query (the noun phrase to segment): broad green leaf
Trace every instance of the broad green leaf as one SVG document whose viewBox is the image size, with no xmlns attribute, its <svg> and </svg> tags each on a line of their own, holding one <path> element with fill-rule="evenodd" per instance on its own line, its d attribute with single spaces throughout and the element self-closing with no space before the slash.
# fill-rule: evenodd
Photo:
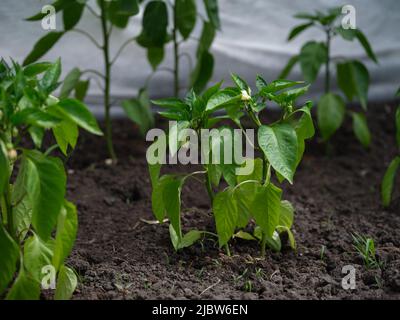
<svg viewBox="0 0 400 320">
<path fill-rule="evenodd" d="M 71 93 L 76 87 L 79 81 L 81 75 L 81 71 L 77 68 L 73 68 L 68 74 L 65 78 L 62 85 L 59 97 L 60 99 L 64 99 L 69 97 Z"/>
<path fill-rule="evenodd" d="M 84 101 L 85 98 L 90 85 L 90 81 L 89 79 L 87 80 L 82 80 L 78 81 L 75 87 L 75 98 L 79 100 L 80 101 Z"/>
<path fill-rule="evenodd" d="M 204 2 L 206 9 L 207 15 L 209 19 L 209 20 L 215 29 L 220 29 L 220 23 L 218 5 L 218 0 L 204 0 Z"/>
<path fill-rule="evenodd" d="M 241 94 L 239 90 L 228 89 L 224 89 L 211 96 L 207 103 L 206 108 L 206 110 L 212 112 L 218 109 L 225 107 L 225 106 L 239 102 L 241 99 Z"/>
<path fill-rule="evenodd" d="M 77 100 L 73 99 L 64 99 L 59 102 L 57 106 L 57 110 L 59 111 L 68 119 L 84 129 L 89 132 L 96 135 L 103 135 L 103 134 L 98 126 L 97 122 L 93 115 L 83 103 Z"/>
<path fill-rule="evenodd" d="M 329 139 L 336 131 L 341 125 L 344 119 L 345 111 L 345 105 L 343 99 L 339 96 L 332 93 L 328 93 L 323 96 L 320 100 L 317 107 L 317 112 L 318 125 L 322 136 L 325 141 Z"/>
<path fill-rule="evenodd" d="M 29 54 L 25 59 L 23 63 L 24 66 L 28 65 L 38 60 L 39 59 L 48 52 L 61 37 L 64 33 L 65 32 L 57 32 L 53 31 L 53 32 L 48 33 L 37 42 L 32 50 Z"/>
<path fill-rule="evenodd" d="M 220 247 L 228 243 L 228 242 L 233 235 L 237 224 L 238 215 L 237 210 L 237 205 L 234 196 L 234 194 L 231 189 L 230 189 L 217 193 L 213 201 L 213 210 L 219 242 Z"/>
<path fill-rule="evenodd" d="M 177 233 L 174 229 L 174 228 L 171 223 L 169 226 L 169 228 L 170 238 L 172 243 L 175 250 L 176 251 L 180 250 L 179 249 L 180 240 L 181 240 Z"/>
<path fill-rule="evenodd" d="M 77 25 L 81 18 L 85 7 L 85 4 L 77 1 L 69 1 L 69 2 L 65 7 L 63 10 L 63 22 L 65 31 L 72 29 Z"/>
<path fill-rule="evenodd" d="M 275 96 L 275 95 L 270 96 L 270 99 L 276 102 L 280 105 L 293 105 L 296 99 L 300 96 L 304 94 L 308 91 L 310 85 L 307 85 L 302 87 L 284 91 Z"/>
<path fill-rule="evenodd" d="M 294 208 L 292 204 L 288 201 L 286 200 L 282 200 L 281 203 L 281 208 L 280 212 L 279 225 L 284 226 L 290 229 L 292 226 L 294 218 Z"/>
<path fill-rule="evenodd" d="M 283 226 L 279 226 L 278 225 L 277 230 L 279 233 L 286 232 L 288 236 L 290 247 L 295 250 L 296 248 L 296 244 L 294 236 L 292 232 L 289 227 Z"/>
<path fill-rule="evenodd" d="M 214 63 L 214 59 L 212 55 L 208 51 L 204 51 L 201 55 L 197 61 L 196 67 L 194 69 L 191 75 L 191 80 L 192 86 L 195 91 L 199 93 L 205 88 L 213 73 Z"/>
<path fill-rule="evenodd" d="M 72 296 L 72 295 L 76 288 L 78 283 L 77 278 L 75 272 L 71 269 L 63 265 L 62 265 L 59 272 L 57 281 L 57 285 L 55 295 L 55 300 L 69 300 Z"/>
<path fill-rule="evenodd" d="M 265 87 L 268 85 L 265 79 L 259 75 L 257 75 L 256 78 L 256 86 L 259 91 L 260 91 Z"/>
<path fill-rule="evenodd" d="M 297 26 L 292 29 L 288 37 L 288 41 L 292 40 L 293 39 L 299 35 L 299 34 L 313 25 L 315 24 L 313 22 L 309 22 L 309 23 L 302 24 Z"/>
<path fill-rule="evenodd" d="M 258 133 L 258 142 L 264 154 L 273 168 L 286 179 L 291 183 L 293 183 L 293 178 L 296 166 L 298 146 L 297 138 L 295 129 L 290 124 L 282 123 L 271 126 L 264 125 L 259 128 Z"/>
<path fill-rule="evenodd" d="M 42 145 L 43 137 L 44 139 L 45 129 L 42 129 L 44 128 L 34 126 L 30 126 L 28 129 L 28 131 L 36 148 L 40 149 Z"/>
<path fill-rule="evenodd" d="M 25 272 L 23 266 L 20 270 L 18 275 L 13 285 L 7 295 L 5 300 L 38 300 L 40 296 L 40 287 L 38 282 L 31 277 Z"/>
<path fill-rule="evenodd" d="M 166 40 L 167 35 L 168 17 L 167 7 L 164 1 L 155 0 L 147 3 L 144 12 L 142 22 L 142 32 L 138 39 L 138 43 L 145 47 L 159 47 L 163 46 Z"/>
<path fill-rule="evenodd" d="M 299 56 L 298 55 L 294 55 L 296 56 L 291 57 L 288 61 L 286 65 L 279 75 L 278 78 L 283 79 L 287 77 L 288 76 L 295 65 L 299 60 Z"/>
<path fill-rule="evenodd" d="M 355 112 L 352 112 L 351 115 L 352 115 L 353 123 L 353 130 L 357 138 L 361 143 L 364 147 L 368 147 L 370 145 L 371 139 L 371 135 L 368 126 L 366 118 L 364 114 Z"/>
<path fill-rule="evenodd" d="M 22 166 L 24 166 L 26 177 L 24 177 L 25 185 L 25 190 L 29 190 L 29 194 L 32 204 L 32 224 L 38 235 L 44 240 L 48 240 L 55 225 L 63 203 L 66 186 L 66 177 L 62 163 L 59 159 L 45 156 L 37 151 L 31 151 L 25 150 L 23 155 Z"/>
<path fill-rule="evenodd" d="M 305 139 L 309 139 L 313 137 L 315 133 L 315 130 L 311 113 L 312 106 L 312 102 L 308 102 L 301 108 L 296 110 L 293 114 L 300 112 L 302 113 L 301 117 L 296 121 L 295 126 L 294 125 L 298 137 L 304 140 Z"/>
<path fill-rule="evenodd" d="M 266 184 L 268 185 L 260 186 L 257 191 L 252 205 L 252 213 L 258 226 L 260 226 L 262 230 L 268 237 L 272 237 L 273 233 L 278 225 L 281 213 L 281 202 L 282 190 L 275 186 L 271 183 Z"/>
<path fill-rule="evenodd" d="M 78 227 L 78 222 L 77 211 L 75 205 L 65 200 L 63 207 L 58 218 L 56 235 L 55 240 L 54 253 L 52 261 L 53 266 L 58 270 L 68 256 L 71 252 L 75 241 Z"/>
<path fill-rule="evenodd" d="M 183 248 L 192 246 L 192 245 L 200 239 L 203 233 L 204 232 L 202 232 L 198 230 L 192 230 L 190 231 L 184 235 L 180 241 L 179 245 L 179 249 L 183 249 Z"/>
<path fill-rule="evenodd" d="M 68 149 L 69 145 L 73 150 L 75 148 L 78 138 L 79 133 L 78 126 L 73 122 L 69 120 L 63 120 L 62 122 L 53 128 L 53 134 L 60 149 L 63 153 L 64 155 L 68 155 Z"/>
<path fill-rule="evenodd" d="M 237 205 L 238 216 L 237 225 L 238 228 L 243 228 L 247 226 L 251 217 L 252 211 L 252 207 L 256 192 L 257 189 L 260 183 L 257 183 L 253 181 L 248 181 L 250 182 L 243 183 L 238 187 L 235 188 L 234 195 Z"/>
<path fill-rule="evenodd" d="M 59 78 L 60 78 L 61 72 L 61 63 L 60 59 L 57 59 L 57 60 L 44 74 L 42 78 L 39 82 L 40 87 L 45 90 L 46 93 L 49 93 L 53 91 L 57 87 Z"/>
<path fill-rule="evenodd" d="M 266 243 L 268 247 L 272 250 L 276 252 L 280 252 L 281 250 L 281 242 L 280 237 L 278 232 L 274 231 L 272 237 L 266 236 Z"/>
<path fill-rule="evenodd" d="M 350 62 L 341 63 L 337 64 L 337 77 L 339 86 L 345 94 L 347 98 L 351 101 L 355 95 L 359 100 L 363 108 L 366 110 L 367 106 L 367 98 L 369 82 L 369 74 L 367 68 L 363 64 L 358 61 L 348 61 Z"/>
<path fill-rule="evenodd" d="M 235 238 L 239 238 L 245 240 L 257 240 L 254 236 L 247 232 L 245 232 L 241 230 L 239 231 L 232 236 Z"/>
<path fill-rule="evenodd" d="M 30 64 L 25 67 L 24 68 L 24 75 L 28 77 L 33 77 L 46 71 L 54 64 L 50 62 L 37 62 L 39 63 L 34 63 Z"/>
<path fill-rule="evenodd" d="M 391 162 L 388 167 L 383 179 L 381 186 L 381 192 L 382 202 L 385 207 L 389 206 L 391 200 L 394 183 L 396 176 L 396 174 L 400 166 L 400 156 L 396 156 Z"/>
<path fill-rule="evenodd" d="M 50 247 L 44 241 L 34 234 L 33 236 L 29 237 L 26 241 L 24 245 L 24 259 L 23 259 L 26 270 L 31 277 L 39 283 L 41 282 L 43 276 L 42 273 L 42 268 L 51 264 L 53 253 Z"/>
<path fill-rule="evenodd" d="M 2 223 L 0 223 L 0 250 L 1 254 L 0 265 L 0 295 L 6 289 L 13 278 L 17 267 L 17 262 L 19 258 L 19 249 L 17 244 L 3 227 Z"/>
<path fill-rule="evenodd" d="M 291 87 L 305 83 L 302 81 L 293 81 L 281 79 L 277 80 L 275 80 L 270 83 L 266 85 L 260 90 L 259 94 L 262 96 L 267 96 L 271 93 L 275 93 L 281 90 Z"/>
<path fill-rule="evenodd" d="M 183 182 L 183 179 L 178 177 L 174 177 L 166 182 L 164 186 L 162 195 L 165 208 L 165 210 L 171 223 L 180 240 L 182 238 L 181 223 L 180 213 L 181 201 L 181 190 Z"/>
<path fill-rule="evenodd" d="M 150 102 L 147 91 L 144 89 L 140 89 L 139 95 L 137 99 L 133 98 L 133 99 L 122 101 L 122 107 L 129 119 L 136 123 L 139 127 L 141 134 L 145 135 L 149 129 L 151 129 L 154 125 L 154 119 L 153 115 L 151 111 Z"/>
<path fill-rule="evenodd" d="M 249 180 L 253 180 L 261 182 L 262 181 L 263 173 L 263 163 L 262 159 L 258 158 L 253 159 L 247 158 L 249 159 L 246 159 L 242 166 L 243 168 L 247 163 L 249 166 L 251 161 L 252 163 L 253 169 L 249 174 L 245 175 L 237 175 L 237 182 L 238 184 Z M 247 184 L 243 184 L 243 186 L 248 184 L 246 183 Z"/>
<path fill-rule="evenodd" d="M 60 123 L 60 119 L 49 113 L 42 111 L 37 108 L 27 108 L 13 114 L 10 120 L 14 126 L 27 125 L 31 125 L 36 126 L 47 129 L 52 128 L 56 126 Z"/>
<path fill-rule="evenodd" d="M 14 216 L 14 224 L 16 235 L 18 236 L 18 240 L 22 242 L 26 235 L 30 229 L 32 217 L 32 205 L 30 200 L 25 191 L 26 190 L 18 190 L 15 183 L 13 190 L 14 191 L 12 195 L 13 197 L 12 202 L 14 206 L 13 212 Z"/>
<path fill-rule="evenodd" d="M 197 14 L 196 4 L 195 0 L 176 0 L 175 5 L 176 25 L 183 38 L 183 39 L 187 39 L 195 27 Z"/>
<path fill-rule="evenodd" d="M 203 22 L 203 26 L 202 31 L 198 45 L 196 56 L 198 58 L 202 56 L 203 52 L 208 51 L 211 47 L 213 41 L 215 37 L 215 29 L 210 22 Z"/>
<path fill-rule="evenodd" d="M 154 71 L 158 67 L 164 58 L 164 48 L 162 47 L 150 47 L 148 48 L 147 49 L 147 57 Z"/>
<path fill-rule="evenodd" d="M 9 184 L 10 170 L 10 164 L 9 162 L 7 149 L 4 143 L 0 137 L 0 195 L 2 195 L 5 189 L 8 185 Z"/>
<path fill-rule="evenodd" d="M 249 92 L 249 84 L 248 86 L 247 82 L 237 75 L 233 73 L 232 72 L 231 77 L 233 81 L 236 85 L 241 91 L 243 90 L 247 92 Z"/>
<path fill-rule="evenodd" d="M 315 81 L 319 72 L 321 65 L 325 63 L 327 59 L 327 49 L 325 43 L 320 43 L 312 41 L 305 44 L 302 48 L 299 57 L 300 64 L 302 71 L 304 77 L 307 82 L 311 83 Z"/>
<path fill-rule="evenodd" d="M 152 210 L 155 216 L 160 223 L 162 223 L 164 219 L 166 211 L 164 202 L 164 198 L 163 195 L 165 186 L 169 183 L 174 179 L 174 176 L 170 175 L 164 175 L 153 185 L 152 194 Z"/>
</svg>

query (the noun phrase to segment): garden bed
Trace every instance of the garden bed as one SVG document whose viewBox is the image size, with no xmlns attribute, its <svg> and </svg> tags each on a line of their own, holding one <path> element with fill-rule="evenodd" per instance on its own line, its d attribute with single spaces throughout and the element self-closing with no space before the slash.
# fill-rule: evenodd
<svg viewBox="0 0 400 320">
<path fill-rule="evenodd" d="M 308 146 L 293 186 L 285 185 L 285 196 L 297 208 L 293 230 L 297 243 L 297 252 L 286 248 L 280 253 L 268 252 L 265 260 L 259 259 L 259 248 L 256 242 L 248 242 L 238 239 L 231 242 L 231 258 L 218 248 L 218 243 L 209 238 L 178 253 L 174 251 L 170 241 L 167 225 L 149 224 L 143 220 L 154 220 L 151 209 L 151 189 L 145 156 L 147 144 L 138 135 L 130 121 L 118 120 L 114 123 L 116 148 L 120 162 L 115 166 L 105 166 L 106 150 L 102 139 L 83 134 L 73 157 L 69 163 L 68 189 L 69 199 L 76 203 L 79 211 L 79 229 L 75 247 L 68 263 L 80 274 L 80 282 L 73 299 L 341 299 L 400 299 L 400 200 L 398 190 L 390 208 L 383 209 L 380 202 L 379 186 L 387 165 L 396 151 L 394 137 L 394 104 L 372 105 L 368 116 L 373 138 L 370 150 L 364 150 L 351 134 L 351 123 L 347 123 L 331 142 L 331 155 L 327 157 L 325 147 L 315 139 Z M 206 192 L 201 184 L 188 182 L 183 193 L 183 227 L 186 231 L 192 227 L 210 231 L 215 230 Z M 352 231 L 374 238 L 379 258 L 384 264 L 381 270 L 367 270 L 352 245 Z M 343 290 L 341 284 L 343 265 L 353 265 L 356 269 L 356 290 Z"/>
</svg>

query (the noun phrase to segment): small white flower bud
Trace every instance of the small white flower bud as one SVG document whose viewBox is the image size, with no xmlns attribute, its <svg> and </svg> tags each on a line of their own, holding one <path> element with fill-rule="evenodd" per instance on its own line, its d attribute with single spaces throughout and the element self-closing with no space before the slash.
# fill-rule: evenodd
<svg viewBox="0 0 400 320">
<path fill-rule="evenodd" d="M 8 156 L 9 160 L 14 161 L 17 159 L 18 155 L 17 151 L 14 149 L 12 149 L 8 151 Z"/>
<path fill-rule="evenodd" d="M 106 159 L 105 162 L 106 165 L 109 166 L 113 165 L 113 160 L 111 159 Z"/>
<path fill-rule="evenodd" d="M 251 97 L 247 91 L 246 90 L 242 90 L 241 93 L 241 100 L 244 101 L 248 101 L 252 98 Z"/>
</svg>

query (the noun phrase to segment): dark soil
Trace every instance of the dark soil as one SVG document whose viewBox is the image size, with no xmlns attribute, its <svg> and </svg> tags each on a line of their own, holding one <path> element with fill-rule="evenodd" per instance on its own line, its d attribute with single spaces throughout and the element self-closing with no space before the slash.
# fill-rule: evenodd
<svg viewBox="0 0 400 320">
<path fill-rule="evenodd" d="M 232 257 L 226 256 L 211 237 L 179 253 L 175 253 L 170 242 L 167 224 L 148 224 L 142 220 L 154 220 L 151 208 L 151 191 L 145 158 L 146 144 L 137 134 L 137 130 L 130 122 L 118 121 L 114 122 L 116 148 L 120 158 L 117 166 L 105 166 L 106 151 L 102 139 L 82 135 L 79 146 L 69 164 L 69 199 L 77 203 L 80 224 L 76 245 L 68 263 L 80 274 L 80 283 L 73 299 L 367 299 L 400 299 L 400 201 L 398 187 L 390 209 L 382 209 L 379 196 L 379 185 L 387 164 L 396 153 L 393 118 L 394 104 L 370 106 L 369 119 L 373 136 L 371 150 L 364 150 L 352 135 L 350 121 L 338 132 L 330 147 L 330 156 L 326 155 L 325 146 L 316 140 L 309 144 L 302 164 L 297 173 L 293 187 L 285 184 L 285 198 L 291 201 L 296 209 L 294 232 L 298 247 L 296 252 L 286 248 L 280 253 L 269 252 L 264 260 L 259 258 L 258 243 L 235 239 L 231 244 Z M 183 224 L 185 230 L 196 228 L 211 231 L 215 230 L 206 192 L 201 184 L 194 181 L 185 185 L 183 192 Z M 382 264 L 381 269 L 367 270 L 353 247 L 351 234 L 356 232 L 372 237 L 375 241 L 378 257 Z M 344 290 L 341 285 L 344 265 L 353 265 L 356 269 L 356 290 Z M 174 167 L 171 171 L 182 170 Z"/>
</svg>

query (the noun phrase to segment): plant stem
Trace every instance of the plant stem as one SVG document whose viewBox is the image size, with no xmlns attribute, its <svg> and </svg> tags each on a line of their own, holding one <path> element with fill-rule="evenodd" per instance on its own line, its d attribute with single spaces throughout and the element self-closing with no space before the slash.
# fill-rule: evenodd
<svg viewBox="0 0 400 320">
<path fill-rule="evenodd" d="M 105 76 L 104 80 L 105 84 L 104 89 L 104 97 L 105 119 L 105 135 L 108 151 L 111 158 L 115 161 L 117 158 L 114 150 L 112 138 L 112 126 L 110 116 L 110 106 L 111 108 L 110 99 L 110 90 L 111 70 L 111 66 L 109 54 L 109 34 L 107 28 L 106 11 L 105 4 L 105 0 L 101 0 L 101 20 L 103 39 L 103 44 L 102 48 L 104 57 Z"/>
<path fill-rule="evenodd" d="M 228 243 L 226 244 L 225 245 L 226 254 L 230 257 L 231 256 L 230 247 L 229 249 L 229 244 Z"/>
<path fill-rule="evenodd" d="M 173 9 L 173 38 L 174 58 L 174 94 L 177 98 L 179 94 L 179 45 L 177 37 L 178 36 L 177 27 L 177 20 L 176 7 L 174 4 Z"/>
<path fill-rule="evenodd" d="M 212 188 L 211 182 L 208 175 L 208 172 L 206 172 L 205 177 L 205 181 L 206 187 L 211 203 L 213 203 L 214 198 L 214 194 Z"/>
<path fill-rule="evenodd" d="M 326 31 L 326 37 L 327 56 L 326 65 L 325 72 L 326 70 L 325 77 L 325 93 L 329 93 L 330 91 L 330 52 L 331 34 L 331 30 L 329 27 Z"/>
</svg>

